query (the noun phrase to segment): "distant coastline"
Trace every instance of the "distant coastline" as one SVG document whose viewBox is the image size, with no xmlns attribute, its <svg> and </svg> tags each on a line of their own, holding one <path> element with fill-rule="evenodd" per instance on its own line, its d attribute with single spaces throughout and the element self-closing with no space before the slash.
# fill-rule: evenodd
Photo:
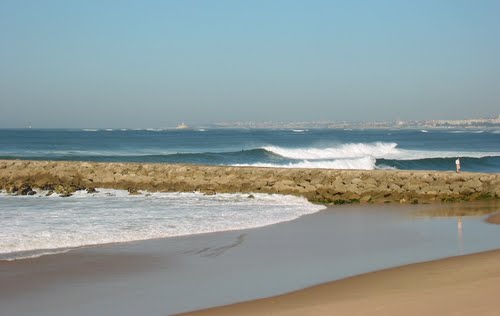
<svg viewBox="0 0 500 316">
<path fill-rule="evenodd" d="M 244 128 L 267 129 L 313 129 L 317 128 L 322 129 L 413 129 L 439 129 L 437 130 L 458 129 L 483 130 L 500 129 L 500 114 L 498 117 L 480 118 L 453 120 L 442 119 L 424 120 L 404 120 L 382 121 L 344 121 L 340 122 L 326 121 L 283 122 L 276 122 L 272 121 L 262 122 L 249 122 L 245 121 L 233 122 L 223 122 L 212 124 L 212 127 L 223 128 Z"/>
<path fill-rule="evenodd" d="M 123 131 L 134 130 L 159 131 L 166 130 L 235 129 L 288 129 L 303 132 L 309 129 L 342 129 L 346 130 L 371 129 L 408 129 L 451 130 L 455 129 L 478 130 L 496 130 L 500 129 L 500 114 L 496 117 L 453 119 L 404 120 L 370 121 L 226 121 L 207 123 L 184 123 L 160 127 L 129 127 L 122 126 L 116 127 L 97 127 L 93 126 L 73 127 L 69 128 L 65 127 L 51 128 L 37 127 L 36 122 L 30 124 L 22 127 L 18 127 L 0 128 L 1 129 L 63 129 L 93 131 L 105 130 L 108 131 L 119 130 Z"/>
</svg>

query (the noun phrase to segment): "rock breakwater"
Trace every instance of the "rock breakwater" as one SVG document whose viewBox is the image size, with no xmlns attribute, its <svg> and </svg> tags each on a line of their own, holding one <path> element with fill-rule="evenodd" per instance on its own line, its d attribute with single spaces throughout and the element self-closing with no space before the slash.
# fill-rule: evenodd
<svg viewBox="0 0 500 316">
<path fill-rule="evenodd" d="M 170 164 L 112 163 L 42 161 L 0 160 L 0 189 L 15 194 L 31 194 L 40 189 L 66 196 L 77 190 L 85 189 L 90 192 L 96 188 L 111 188 L 129 190 L 132 194 L 140 190 L 150 191 L 181 192 L 199 191 L 209 194 L 220 193 L 251 192 L 287 194 L 302 196 L 313 202 L 329 204 L 360 203 L 424 203 L 436 201 L 468 201 L 500 198 L 500 174 L 439 172 L 435 171 L 361 170 L 299 169 L 292 169 Z"/>
</svg>

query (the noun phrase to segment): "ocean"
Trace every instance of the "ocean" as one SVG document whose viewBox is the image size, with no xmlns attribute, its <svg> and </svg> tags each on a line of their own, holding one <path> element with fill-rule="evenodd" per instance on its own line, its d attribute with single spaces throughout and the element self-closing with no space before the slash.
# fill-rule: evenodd
<svg viewBox="0 0 500 316">
<path fill-rule="evenodd" d="M 343 130 L 335 129 L 307 130 L 213 129 L 179 130 L 147 129 L 138 130 L 122 129 L 39 130 L 35 129 L 12 130 L 0 130 L 0 159 L 67 160 L 114 162 L 190 163 L 195 164 L 304 168 L 361 169 L 365 170 L 382 169 L 421 170 L 454 170 L 456 157 L 460 157 L 462 170 L 474 172 L 500 172 L 500 130 Z"/>
<path fill-rule="evenodd" d="M 3 129 L 0 133 L 0 159 L 66 160 L 73 161 L 179 163 L 297 168 L 301 167 L 347 169 L 455 170 L 455 158 L 460 157 L 463 171 L 486 172 L 500 172 L 500 131 L 438 130 L 263 130 L 229 129 L 173 130 L 150 129 L 142 130 L 108 129 L 63 130 L 25 129 L 21 130 Z M 63 252 L 84 246 L 254 228 L 291 220 L 321 210 L 325 206 L 315 205 L 300 197 L 259 194 L 221 194 L 206 196 L 200 193 L 158 193 L 146 192 L 133 196 L 124 191 L 99 189 L 97 193 L 78 192 L 71 197 L 47 196 L 42 190 L 33 196 L 13 196 L 0 191 L 0 260 L 13 260 Z"/>
</svg>

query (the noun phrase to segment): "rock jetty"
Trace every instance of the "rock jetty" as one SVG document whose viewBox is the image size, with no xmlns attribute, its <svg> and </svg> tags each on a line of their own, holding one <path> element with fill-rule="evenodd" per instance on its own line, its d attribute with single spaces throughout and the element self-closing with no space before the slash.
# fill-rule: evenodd
<svg viewBox="0 0 500 316">
<path fill-rule="evenodd" d="M 96 188 L 111 188 L 128 190 L 132 194 L 142 191 L 182 192 L 199 191 L 207 194 L 240 192 L 245 193 L 273 193 L 303 196 L 312 202 L 328 204 L 361 203 L 418 203 L 479 200 L 500 198 L 500 174 L 440 172 L 436 171 L 362 170 L 300 169 L 210 166 L 179 164 L 109 163 L 45 161 L 0 160 L 0 189 L 10 193 L 31 195 L 40 189 L 66 197 L 77 190 L 86 190 L 91 193 Z"/>
</svg>

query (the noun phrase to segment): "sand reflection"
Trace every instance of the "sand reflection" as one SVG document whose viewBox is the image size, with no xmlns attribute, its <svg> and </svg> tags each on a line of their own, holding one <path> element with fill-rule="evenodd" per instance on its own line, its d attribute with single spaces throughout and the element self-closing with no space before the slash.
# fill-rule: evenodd
<svg viewBox="0 0 500 316">
<path fill-rule="evenodd" d="M 451 203 L 431 205 L 423 205 L 417 210 L 412 214 L 416 217 L 460 217 L 459 224 L 457 225 L 462 226 L 462 221 L 461 217 L 468 216 L 481 216 L 495 213 L 500 211 L 500 202 L 495 200 L 490 201 L 473 202 L 463 203 Z"/>
</svg>

